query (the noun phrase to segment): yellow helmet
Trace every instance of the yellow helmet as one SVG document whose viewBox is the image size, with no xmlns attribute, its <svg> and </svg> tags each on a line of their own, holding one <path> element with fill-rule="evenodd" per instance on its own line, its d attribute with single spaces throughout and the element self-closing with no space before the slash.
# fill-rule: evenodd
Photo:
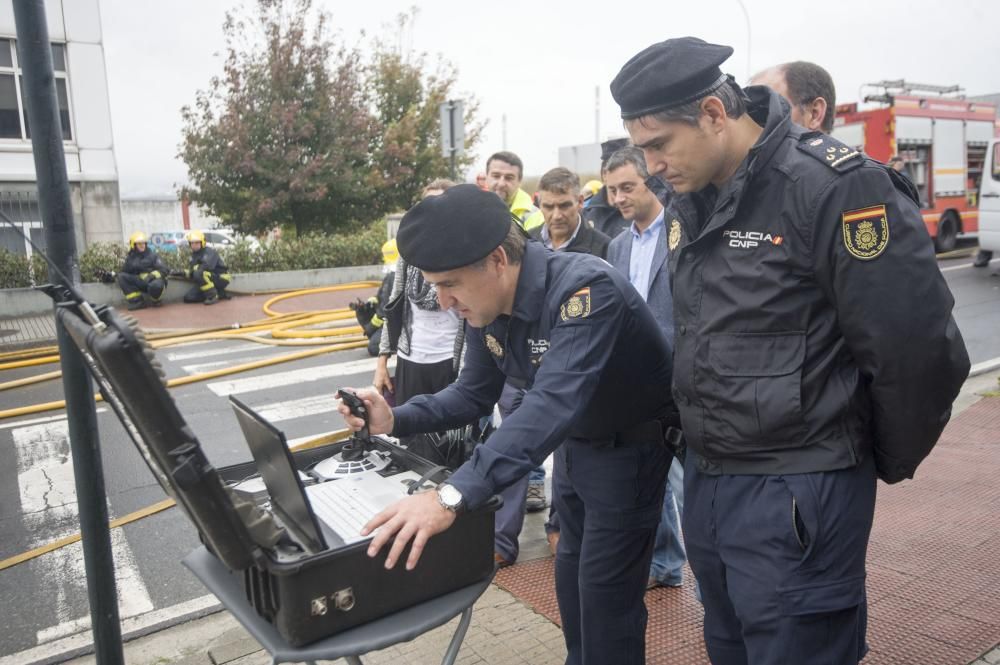
<svg viewBox="0 0 1000 665">
<path fill-rule="evenodd" d="M 399 257 L 396 240 L 394 238 L 385 242 L 381 248 L 384 264 L 388 266 L 395 266 L 396 263 Z"/>
<path fill-rule="evenodd" d="M 603 185 L 599 180 L 589 180 L 583 187 L 583 195 L 587 198 L 596 194 L 600 190 Z"/>
<path fill-rule="evenodd" d="M 189 244 L 193 242 L 200 242 L 204 248 L 205 242 L 205 236 L 203 232 L 199 230 L 190 230 L 186 235 L 186 239 Z"/>
<path fill-rule="evenodd" d="M 138 231 L 131 234 L 128 241 L 129 249 L 135 249 L 135 245 L 138 243 L 142 243 L 146 244 L 148 241 L 146 234 L 140 231 Z"/>
</svg>

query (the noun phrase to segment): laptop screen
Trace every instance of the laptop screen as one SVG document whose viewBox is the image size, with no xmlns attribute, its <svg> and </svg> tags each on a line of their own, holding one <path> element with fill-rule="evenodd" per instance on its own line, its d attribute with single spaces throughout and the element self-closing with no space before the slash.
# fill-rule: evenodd
<svg viewBox="0 0 1000 665">
<path fill-rule="evenodd" d="M 230 400 L 249 446 L 259 472 L 270 496 L 272 506 L 278 514 L 299 537 L 304 539 L 307 548 L 315 552 L 325 550 L 327 546 L 314 513 L 308 502 L 283 433 L 274 427 L 253 410 L 231 395 Z"/>
</svg>

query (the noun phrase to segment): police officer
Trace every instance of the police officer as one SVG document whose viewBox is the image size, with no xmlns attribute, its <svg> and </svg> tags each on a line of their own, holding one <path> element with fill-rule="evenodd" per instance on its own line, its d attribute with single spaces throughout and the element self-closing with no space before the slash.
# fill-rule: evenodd
<svg viewBox="0 0 1000 665">
<path fill-rule="evenodd" d="M 185 271 L 185 276 L 194 281 L 194 286 L 185 294 L 183 299 L 185 303 L 202 302 L 206 305 L 213 305 L 220 299 L 228 300 L 230 296 L 225 291 L 232 279 L 225 264 L 217 251 L 213 248 L 206 246 L 204 233 L 195 229 L 187 234 L 187 238 L 191 251 L 189 266 Z"/>
<path fill-rule="evenodd" d="M 147 305 L 143 295 L 148 293 L 152 306 L 157 307 L 162 305 L 161 297 L 167 282 L 168 269 L 155 251 L 149 248 L 146 235 L 140 231 L 132 234 L 129 239 L 129 250 L 122 268 L 116 275 L 108 273 L 110 277 L 115 278 L 125 296 L 127 307 L 130 311 L 143 308 Z"/>
<path fill-rule="evenodd" d="M 437 289 L 442 306 L 454 309 L 468 321 L 466 361 L 457 382 L 437 394 L 417 397 L 391 410 L 373 389 L 357 391 L 369 406 L 371 432 L 398 435 L 446 429 L 472 421 L 492 411 L 506 380 L 527 390 L 522 403 L 503 424 L 438 490 L 407 498 L 374 518 L 362 533 L 379 528 L 368 551 L 371 556 L 391 543 L 385 566 L 393 567 L 408 543 L 413 541 L 406 568 L 414 568 L 429 537 L 450 527 L 458 511 L 480 506 L 493 494 L 523 477 L 561 443 L 557 454 L 567 473 L 556 478 L 553 497 L 563 525 L 556 563 L 556 588 L 570 664 L 644 663 L 646 611 L 642 599 L 671 456 L 661 441 L 673 409 L 669 393 L 670 361 L 665 339 L 645 303 L 623 275 L 596 256 L 547 251 L 537 242 L 527 241 L 502 200 L 471 185 L 461 185 L 419 203 L 404 216 L 397 238 L 404 261 L 418 267 Z M 346 422 L 355 430 L 363 424 L 341 405 Z"/>
<path fill-rule="evenodd" d="M 877 162 L 830 137 L 791 124 L 788 103 L 764 86 L 741 89 L 718 68 L 733 50 L 689 37 L 654 44 L 630 59 L 610 85 L 633 143 L 644 150 L 649 171 L 666 179 L 677 192 L 667 213 L 675 324 L 675 393 L 688 446 L 683 527 L 690 563 L 700 585 L 705 605 L 704 633 L 709 656 L 715 665 L 778 663 L 856 663 L 866 652 L 865 554 L 873 516 L 876 476 L 891 484 L 912 476 L 950 418 L 951 404 L 969 370 L 969 359 L 951 312 L 954 301 L 936 264 L 912 186 Z"/>
</svg>

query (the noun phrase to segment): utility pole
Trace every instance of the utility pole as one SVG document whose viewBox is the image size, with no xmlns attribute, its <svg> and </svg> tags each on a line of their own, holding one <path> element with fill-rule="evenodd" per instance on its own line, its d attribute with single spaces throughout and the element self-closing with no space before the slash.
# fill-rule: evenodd
<svg viewBox="0 0 1000 665">
<path fill-rule="evenodd" d="M 595 143 L 600 143 L 600 86 L 595 86 Z"/>
<path fill-rule="evenodd" d="M 103 471 L 99 445 L 93 387 L 83 358 L 62 326 L 56 324 L 73 464 L 96 660 L 101 665 L 120 665 L 124 664 Z M 44 0 L 14 0 L 13 5 L 20 59 L 23 72 L 23 94 L 31 136 L 40 210 L 49 256 L 68 281 L 78 285 L 80 281 L 71 202 Z"/>
</svg>

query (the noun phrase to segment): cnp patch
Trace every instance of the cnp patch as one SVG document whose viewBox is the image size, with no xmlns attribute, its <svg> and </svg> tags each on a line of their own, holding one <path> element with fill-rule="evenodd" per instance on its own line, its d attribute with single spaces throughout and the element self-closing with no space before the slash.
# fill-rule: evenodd
<svg viewBox="0 0 1000 665">
<path fill-rule="evenodd" d="M 491 353 L 499 358 L 502 358 L 504 354 L 504 350 L 496 338 L 491 334 L 487 333 L 485 336 L 485 343 L 488 349 Z"/>
<path fill-rule="evenodd" d="M 847 211 L 842 213 L 842 223 L 844 243 L 848 252 L 856 258 L 863 260 L 872 260 L 882 253 L 888 244 L 890 235 L 885 205 L 878 205 L 860 209 Z"/>
<path fill-rule="evenodd" d="M 669 230 L 668 239 L 668 250 L 675 250 L 681 240 L 681 227 L 679 222 L 677 219 L 673 219 Z"/>
<path fill-rule="evenodd" d="M 591 301 L 590 288 L 586 287 L 574 293 L 566 302 L 561 305 L 560 311 L 561 319 L 565 321 L 572 318 L 580 318 L 587 317 L 591 311 Z"/>
</svg>

